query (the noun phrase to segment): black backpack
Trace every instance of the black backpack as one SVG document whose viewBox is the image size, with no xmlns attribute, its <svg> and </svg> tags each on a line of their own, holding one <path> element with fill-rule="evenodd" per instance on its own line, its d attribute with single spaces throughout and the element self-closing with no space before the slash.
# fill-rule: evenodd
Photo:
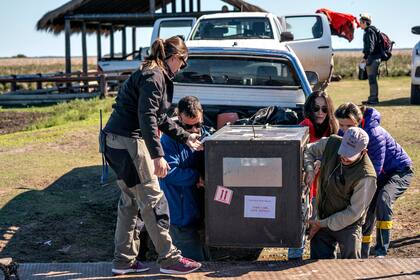
<svg viewBox="0 0 420 280">
<path fill-rule="evenodd" d="M 396 43 L 390 39 L 389 36 L 382 32 L 381 33 L 378 29 L 377 33 L 377 37 L 380 49 L 381 55 L 381 61 L 387 61 L 392 57 L 392 53 L 393 45 Z"/>
<path fill-rule="evenodd" d="M 263 125 L 267 124 L 274 125 L 294 125 L 298 124 L 298 116 L 296 112 L 290 109 L 286 108 L 280 108 L 276 106 L 270 106 L 258 110 L 251 118 L 247 119 L 242 119 L 238 120 L 233 124 L 238 125 Z"/>
</svg>

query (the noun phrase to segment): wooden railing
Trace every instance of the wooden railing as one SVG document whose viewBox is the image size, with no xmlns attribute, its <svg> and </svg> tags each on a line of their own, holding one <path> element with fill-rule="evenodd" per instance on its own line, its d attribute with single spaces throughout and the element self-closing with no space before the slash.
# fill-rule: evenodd
<svg viewBox="0 0 420 280">
<path fill-rule="evenodd" d="M 18 104 L 20 100 L 24 100 L 32 98 L 37 99 L 39 104 L 43 100 L 54 99 L 54 100 L 90 97 L 94 95 L 103 98 L 107 96 L 109 91 L 109 83 L 110 81 L 114 82 L 113 86 L 127 79 L 130 75 L 120 75 L 113 73 L 108 73 L 90 72 L 85 75 L 80 72 L 75 72 L 70 74 L 55 73 L 24 75 L 18 75 L 0 76 L 0 83 L 6 84 L 10 84 L 11 91 L 0 95 L 0 100 L 5 100 L 7 105 L 7 100 L 16 100 Z M 18 90 L 18 83 L 36 83 L 36 90 Z M 47 88 L 43 86 L 46 83 L 55 83 L 55 87 Z M 52 94 L 54 91 L 56 94 Z"/>
</svg>

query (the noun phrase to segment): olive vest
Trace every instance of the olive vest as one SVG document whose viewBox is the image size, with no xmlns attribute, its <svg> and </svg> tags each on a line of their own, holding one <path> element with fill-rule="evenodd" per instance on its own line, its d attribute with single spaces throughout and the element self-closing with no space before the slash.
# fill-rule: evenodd
<svg viewBox="0 0 420 280">
<path fill-rule="evenodd" d="M 342 138 L 335 135 L 330 136 L 324 151 L 320 173 L 319 182 L 319 189 L 317 193 L 317 205 L 319 218 L 324 219 L 347 208 L 350 204 L 351 197 L 355 187 L 360 180 L 366 177 L 377 177 L 372 163 L 366 154 L 353 164 L 349 165 L 342 165 L 340 161 L 340 157 L 337 153 L 341 144 Z M 364 220 L 363 216 L 359 221 Z"/>
</svg>

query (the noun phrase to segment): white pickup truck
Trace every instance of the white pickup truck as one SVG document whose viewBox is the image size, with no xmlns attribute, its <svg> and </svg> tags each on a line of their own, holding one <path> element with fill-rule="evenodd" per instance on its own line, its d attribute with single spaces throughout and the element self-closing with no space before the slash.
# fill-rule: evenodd
<svg viewBox="0 0 420 280">
<path fill-rule="evenodd" d="M 318 83 L 317 75 L 313 72 L 305 71 L 295 54 L 285 45 L 283 49 L 271 50 L 231 47 L 222 48 L 212 47 L 190 47 L 189 52 L 188 66 L 176 75 L 174 79 L 174 90 L 173 103 L 176 104 L 179 99 L 187 95 L 197 96 L 204 107 L 206 124 L 216 128 L 217 115 L 226 112 L 233 112 L 238 114 L 240 118 L 246 118 L 252 116 L 258 109 L 272 105 L 293 110 L 301 117 L 302 109 L 307 96 L 311 93 L 311 85 Z"/>
<path fill-rule="evenodd" d="M 165 38 L 175 35 L 185 35 L 187 47 L 225 47 L 284 50 L 286 45 L 289 51 L 293 51 L 297 55 L 305 70 L 317 72 L 320 82 L 326 81 L 331 73 L 333 62 L 332 57 L 331 32 L 327 18 L 322 14 L 294 15 L 278 17 L 270 13 L 251 13 L 234 12 L 230 13 L 219 13 L 200 17 L 196 23 L 196 18 L 168 18 L 157 20 L 154 24 L 151 43 L 158 37 Z M 119 61 L 103 61 L 98 63 L 98 69 L 107 72 L 131 69 L 137 69 L 143 56 L 136 56 L 133 60 Z"/>
<path fill-rule="evenodd" d="M 323 14 L 295 15 L 278 17 L 270 13 L 218 13 L 200 17 L 194 26 L 186 41 L 187 47 L 230 47 L 283 50 L 286 44 L 297 55 L 305 70 L 317 72 L 320 82 L 327 80 L 331 71 L 332 61 L 331 33 L 327 17 Z"/>
</svg>

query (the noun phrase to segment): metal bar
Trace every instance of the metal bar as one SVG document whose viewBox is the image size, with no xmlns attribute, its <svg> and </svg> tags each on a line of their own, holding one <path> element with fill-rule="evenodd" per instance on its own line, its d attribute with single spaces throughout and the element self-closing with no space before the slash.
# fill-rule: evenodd
<svg viewBox="0 0 420 280">
<path fill-rule="evenodd" d="M 201 10 L 201 0 L 197 0 L 197 12 L 200 12 Z"/>
<path fill-rule="evenodd" d="M 134 27 L 132 27 L 132 52 L 135 52 L 137 50 L 136 43 L 136 28 Z"/>
<path fill-rule="evenodd" d="M 86 74 L 88 70 L 87 52 L 86 34 L 86 24 L 84 21 L 82 24 L 82 32 L 81 36 L 82 44 L 82 69 L 84 74 Z"/>
<path fill-rule="evenodd" d="M 110 54 L 111 58 L 114 58 L 114 32 L 113 25 L 111 25 L 110 28 Z"/>
<path fill-rule="evenodd" d="M 71 45 L 70 41 L 71 31 L 71 23 L 69 19 L 66 19 L 65 22 L 65 73 L 71 73 Z"/>
<path fill-rule="evenodd" d="M 122 56 L 125 57 L 127 53 L 126 42 L 127 41 L 126 34 L 126 28 L 125 25 L 122 29 Z"/>
<path fill-rule="evenodd" d="M 101 42 L 101 26 L 102 25 L 98 24 L 96 32 L 97 36 L 97 60 L 100 61 L 102 57 Z"/>
<path fill-rule="evenodd" d="M 194 11 L 194 5 L 193 0 L 189 0 L 189 11 L 192 12 Z"/>
</svg>

